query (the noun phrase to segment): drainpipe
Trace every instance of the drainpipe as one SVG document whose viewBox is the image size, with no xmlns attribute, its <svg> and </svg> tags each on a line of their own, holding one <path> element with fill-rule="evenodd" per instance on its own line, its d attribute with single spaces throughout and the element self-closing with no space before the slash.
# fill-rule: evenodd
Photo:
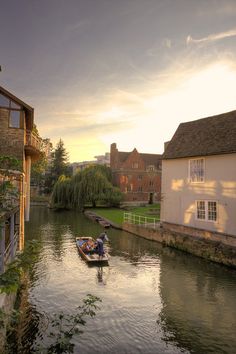
<svg viewBox="0 0 236 354">
<path fill-rule="evenodd" d="M 31 166 L 31 158 L 32 157 L 28 156 L 26 158 L 26 192 L 25 209 L 25 221 L 29 221 L 30 205 L 30 184 Z"/>
<path fill-rule="evenodd" d="M 24 247 L 24 189 L 23 191 L 24 185 L 23 187 L 24 181 L 24 176 L 22 175 L 20 179 L 20 201 L 19 205 L 20 204 L 19 227 L 19 250 L 21 251 Z"/>
</svg>

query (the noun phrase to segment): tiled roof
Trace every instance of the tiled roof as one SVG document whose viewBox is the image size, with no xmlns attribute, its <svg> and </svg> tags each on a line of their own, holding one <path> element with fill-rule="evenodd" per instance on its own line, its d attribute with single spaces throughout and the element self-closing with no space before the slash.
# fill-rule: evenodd
<svg viewBox="0 0 236 354">
<path fill-rule="evenodd" d="M 232 111 L 226 113 L 180 124 L 171 140 L 168 144 L 166 149 L 162 157 L 164 159 L 173 159 L 186 157 L 203 156 L 221 154 L 236 153 L 236 111 Z"/>
<path fill-rule="evenodd" d="M 146 166 L 153 165 L 157 167 L 157 168 L 159 167 L 162 156 L 161 154 L 153 154 L 143 153 L 139 153 L 140 156 L 143 160 Z M 119 160 L 122 163 L 124 163 L 132 152 L 118 152 Z"/>
</svg>

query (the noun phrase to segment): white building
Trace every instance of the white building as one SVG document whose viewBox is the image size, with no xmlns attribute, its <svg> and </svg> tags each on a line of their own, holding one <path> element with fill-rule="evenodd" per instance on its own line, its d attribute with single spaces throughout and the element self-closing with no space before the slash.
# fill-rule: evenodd
<svg viewBox="0 0 236 354">
<path fill-rule="evenodd" d="M 223 233 L 223 234 L 236 236 L 236 110 L 228 113 L 180 124 L 170 142 L 166 145 L 166 149 L 163 155 L 162 168 L 162 195 L 161 218 L 163 226 L 174 227 L 176 231 L 186 229 L 192 234 L 195 230 L 202 230 L 202 234 L 207 238 L 212 238 L 213 234 Z"/>
</svg>

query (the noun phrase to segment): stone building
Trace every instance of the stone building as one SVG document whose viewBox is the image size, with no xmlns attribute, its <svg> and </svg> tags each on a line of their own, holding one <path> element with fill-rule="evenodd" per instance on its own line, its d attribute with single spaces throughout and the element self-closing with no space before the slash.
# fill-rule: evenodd
<svg viewBox="0 0 236 354">
<path fill-rule="evenodd" d="M 33 132 L 34 122 L 34 109 L 9 92 L 4 88 L 0 86 L 0 157 L 4 157 L 15 158 L 19 161 L 19 165 L 17 169 L 7 167 L 7 172 L 1 165 L 0 176 L 0 181 L 2 184 L 7 180 L 11 181 L 13 185 L 18 191 L 18 201 L 16 204 L 11 197 L 2 206 L 0 212 L 1 230 L 1 266 L 4 266 L 6 250 L 10 250 L 9 254 L 12 256 L 14 252 L 11 247 L 15 248 L 16 242 L 22 249 L 24 241 L 24 221 L 29 221 L 30 197 L 30 185 L 31 161 L 38 159 L 40 154 L 40 138 Z"/>
<path fill-rule="evenodd" d="M 128 204 L 145 204 L 149 203 L 151 204 L 161 200 L 161 154 L 155 154 L 139 153 L 136 148 L 131 152 L 119 152 L 115 143 L 111 144 L 110 157 L 110 165 L 112 172 L 112 176 L 114 185 L 118 186 L 125 197 L 124 201 Z"/>
</svg>

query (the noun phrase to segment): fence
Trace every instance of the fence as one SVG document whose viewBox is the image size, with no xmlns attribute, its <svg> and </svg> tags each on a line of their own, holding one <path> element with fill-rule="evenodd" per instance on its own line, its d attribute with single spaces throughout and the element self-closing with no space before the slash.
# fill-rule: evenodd
<svg viewBox="0 0 236 354">
<path fill-rule="evenodd" d="M 156 218 L 143 216 L 125 212 L 123 217 L 123 221 L 126 223 L 140 225 L 144 227 L 149 228 L 155 229 L 159 228 L 160 224 L 159 219 Z"/>
</svg>

